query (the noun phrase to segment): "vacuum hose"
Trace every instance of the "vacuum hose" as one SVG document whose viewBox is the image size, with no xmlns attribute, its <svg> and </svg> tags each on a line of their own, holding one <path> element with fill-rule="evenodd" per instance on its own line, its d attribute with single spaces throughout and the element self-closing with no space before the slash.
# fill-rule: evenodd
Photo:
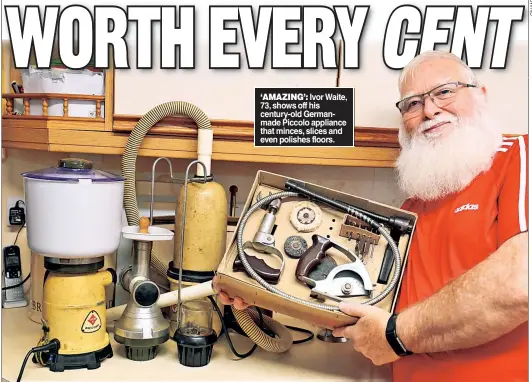
<svg viewBox="0 0 532 382">
<path fill-rule="evenodd" d="M 293 338 L 288 328 L 266 315 L 262 315 L 263 324 L 278 336 L 274 338 L 270 337 L 256 324 L 261 320 L 256 310 L 249 308 L 243 310 L 239 310 L 232 307 L 232 311 L 240 327 L 247 335 L 254 342 L 260 347 L 267 351 L 279 353 L 285 352 L 290 349 L 293 343 Z"/>
<path fill-rule="evenodd" d="M 136 184 L 136 162 L 139 150 L 143 140 L 148 131 L 157 123 L 166 117 L 177 115 L 184 115 L 192 118 L 198 127 L 198 158 L 206 165 L 207 171 L 207 176 L 210 175 L 212 147 L 212 132 L 210 120 L 206 114 L 196 106 L 190 103 L 182 101 L 176 101 L 172 102 L 164 103 L 153 108 L 139 120 L 128 139 L 123 156 L 122 163 L 122 175 L 125 179 L 124 188 L 124 204 L 128 225 L 139 225 L 139 213 L 137 201 Z M 167 266 L 158 258 L 152 250 L 151 264 L 157 272 L 166 277 Z M 203 175 L 203 167 L 198 165 L 197 175 Z"/>
</svg>

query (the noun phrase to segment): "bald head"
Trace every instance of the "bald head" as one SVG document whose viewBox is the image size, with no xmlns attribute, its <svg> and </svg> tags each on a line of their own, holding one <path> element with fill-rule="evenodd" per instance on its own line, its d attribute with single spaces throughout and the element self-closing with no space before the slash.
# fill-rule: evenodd
<svg viewBox="0 0 532 382">
<path fill-rule="evenodd" d="M 415 79 L 419 67 L 424 63 L 447 62 L 451 67 L 453 62 L 457 65 L 452 67 L 461 73 L 466 79 L 466 81 L 475 85 L 479 85 L 478 80 L 473 71 L 460 59 L 452 53 L 439 51 L 427 51 L 417 56 L 404 67 L 399 78 L 398 85 L 402 99 L 407 95 L 403 91 L 406 81 L 411 81 Z"/>
</svg>

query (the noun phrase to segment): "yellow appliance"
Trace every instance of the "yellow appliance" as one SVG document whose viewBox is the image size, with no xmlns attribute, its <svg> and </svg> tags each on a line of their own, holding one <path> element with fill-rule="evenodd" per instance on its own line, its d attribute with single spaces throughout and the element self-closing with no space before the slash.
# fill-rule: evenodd
<svg viewBox="0 0 532 382">
<path fill-rule="evenodd" d="M 212 280 L 226 249 L 227 227 L 227 197 L 224 189 L 220 184 L 213 181 L 211 176 L 211 180 L 205 183 L 200 183 L 201 178 L 196 182 L 189 182 L 182 187 L 176 209 L 176 234 L 173 260 L 169 265 L 167 276 L 170 282 L 171 290 L 177 290 L 179 286 L 180 255 L 183 250 L 182 283 L 183 287 L 187 287 Z M 173 309 L 171 319 L 174 334 L 179 325 L 177 309 Z M 213 328 L 219 335 L 221 332 L 221 321 L 216 315 L 213 320 Z M 186 225 L 184 222 L 183 215 L 186 207 Z M 223 310 L 223 306 L 217 301 L 219 308 Z M 210 304 L 209 300 L 205 297 L 204 301 Z M 186 198 L 185 203 L 185 187 L 187 187 Z M 182 230 L 184 234 L 184 241 L 181 234 Z"/>
<path fill-rule="evenodd" d="M 98 368 L 103 360 L 113 355 L 106 329 L 106 286 L 116 282 L 115 272 L 111 269 L 101 271 L 105 264 L 105 257 L 115 252 L 119 245 L 122 226 L 122 207 L 124 191 L 124 178 L 104 171 L 94 169 L 91 161 L 75 158 L 67 158 L 59 161 L 58 166 L 23 173 L 27 221 L 27 231 L 28 245 L 35 256 L 43 256 L 45 272 L 42 300 L 43 333 L 38 345 L 30 350 L 24 362 L 21 373 L 30 354 L 35 354 L 34 361 L 55 371 L 84 368 L 91 369 Z"/>
<path fill-rule="evenodd" d="M 50 352 L 37 354 L 35 360 L 53 371 L 62 371 L 66 369 L 81 368 L 93 369 L 98 368 L 102 360 L 113 357 L 113 353 L 106 327 L 106 318 L 105 287 L 116 282 L 116 275 L 113 269 L 98 271 L 104 264 L 104 258 L 71 263 L 68 259 L 45 258 L 46 273 L 43 294 L 43 334 L 39 346 L 49 343 L 51 339 L 59 339 L 59 348 Z"/>
<path fill-rule="evenodd" d="M 44 277 L 46 270 L 44 266 L 44 257 L 39 254 L 32 251 L 31 254 L 31 277 L 30 302 L 28 305 L 28 316 L 31 321 L 40 324 L 43 318 L 42 312 L 43 310 L 43 299 Z M 105 288 L 106 298 L 106 304 L 107 308 L 114 306 L 115 296 L 115 284 L 110 284 Z M 105 261 L 104 268 L 109 268 L 116 269 L 116 257 L 114 254 L 109 256 L 105 256 Z"/>
</svg>

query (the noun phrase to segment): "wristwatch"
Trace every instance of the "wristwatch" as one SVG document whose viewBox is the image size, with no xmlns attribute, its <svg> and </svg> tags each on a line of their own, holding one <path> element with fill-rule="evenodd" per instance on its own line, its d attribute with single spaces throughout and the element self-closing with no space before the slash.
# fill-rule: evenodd
<svg viewBox="0 0 532 382">
<path fill-rule="evenodd" d="M 387 323 L 386 332 L 386 338 L 388 342 L 396 354 L 401 357 L 414 354 L 411 351 L 407 350 L 402 341 L 398 338 L 396 330 L 396 324 L 397 314 L 392 314 Z"/>
</svg>

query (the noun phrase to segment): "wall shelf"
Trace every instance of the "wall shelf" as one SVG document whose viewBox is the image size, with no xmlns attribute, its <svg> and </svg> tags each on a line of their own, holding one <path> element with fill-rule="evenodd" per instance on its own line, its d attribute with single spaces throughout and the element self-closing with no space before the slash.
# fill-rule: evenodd
<svg viewBox="0 0 532 382">
<path fill-rule="evenodd" d="M 253 122 L 245 121 L 213 120 L 212 125 L 214 133 L 213 160 L 265 163 L 304 164 L 339 166 L 375 167 L 392 167 L 398 152 L 394 138 L 397 132 L 392 129 L 370 128 L 355 128 L 355 148 L 265 148 L 253 147 Z M 141 116 L 113 115 L 112 131 L 105 130 L 105 123 L 99 118 L 54 117 L 19 115 L 4 115 L 2 127 L 2 147 L 41 150 L 53 152 L 67 152 L 101 154 L 122 155 L 129 135 Z M 197 130 L 190 118 L 180 117 L 165 118 L 150 130 L 143 142 L 139 155 L 153 157 L 166 156 L 172 158 L 192 159 L 196 157 L 196 142 Z"/>
</svg>

